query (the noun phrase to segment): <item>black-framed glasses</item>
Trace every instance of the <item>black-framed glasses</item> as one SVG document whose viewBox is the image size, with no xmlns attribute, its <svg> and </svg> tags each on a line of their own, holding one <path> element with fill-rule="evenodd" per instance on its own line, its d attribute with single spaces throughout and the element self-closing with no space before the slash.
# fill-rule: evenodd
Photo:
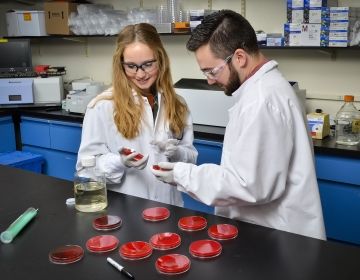
<svg viewBox="0 0 360 280">
<path fill-rule="evenodd" d="M 122 62 L 122 64 L 124 68 L 125 71 L 130 74 L 136 74 L 140 68 L 143 72 L 149 73 L 155 70 L 157 66 L 156 62 L 158 61 L 155 59 L 151 59 L 153 60 L 147 60 L 140 64 L 136 64 L 131 62 Z"/>
<path fill-rule="evenodd" d="M 224 59 L 224 62 L 220 65 L 209 70 L 202 71 L 205 76 L 209 79 L 215 80 L 220 73 L 229 62 L 233 56 L 235 54 L 232 54 L 230 55 Z"/>
</svg>

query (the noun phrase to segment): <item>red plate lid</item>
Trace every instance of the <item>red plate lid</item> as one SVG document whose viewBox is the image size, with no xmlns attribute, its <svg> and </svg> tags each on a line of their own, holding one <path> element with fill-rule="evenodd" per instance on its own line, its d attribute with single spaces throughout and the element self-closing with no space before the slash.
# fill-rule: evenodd
<svg viewBox="0 0 360 280">
<path fill-rule="evenodd" d="M 165 233 L 160 233 L 153 235 L 150 239 L 150 244 L 156 249 L 163 250 L 172 249 L 178 247 L 181 243 L 181 238 L 178 234 L 169 232 L 163 232 Z"/>
<path fill-rule="evenodd" d="M 49 253 L 49 259 L 52 263 L 59 264 L 68 264 L 76 262 L 82 259 L 82 258 L 84 254 L 84 250 L 80 246 L 76 245 L 64 245 L 66 246 L 61 246 L 56 248 Z"/>
<path fill-rule="evenodd" d="M 134 152 L 135 152 L 135 150 L 127 148 L 122 148 L 120 152 L 121 154 L 125 155 L 129 155 Z M 143 158 L 143 155 L 139 153 L 139 154 L 134 157 L 134 160 L 139 160 Z"/>
<path fill-rule="evenodd" d="M 208 233 L 211 238 L 219 240 L 224 240 L 236 238 L 238 234 L 238 228 L 230 224 L 215 224 L 217 225 L 213 225 L 208 229 Z"/>
<path fill-rule="evenodd" d="M 156 268 L 160 273 L 171 274 L 178 274 L 183 273 L 189 270 L 190 268 L 191 263 L 189 259 L 189 258 L 184 255 L 176 254 L 169 254 L 160 257 L 156 260 L 155 264 Z"/>
<path fill-rule="evenodd" d="M 124 244 L 120 247 L 119 252 L 121 257 L 125 259 L 142 259 L 148 257 L 152 254 L 153 249 L 149 243 L 142 241 L 133 241 Z"/>
<path fill-rule="evenodd" d="M 214 240 L 199 240 L 191 243 L 189 247 L 189 251 L 192 256 L 199 258 L 212 258 L 217 256 L 221 254 L 222 249 L 222 245 L 218 242 Z"/>
<path fill-rule="evenodd" d="M 148 221 L 160 221 L 165 220 L 170 216 L 170 212 L 167 208 L 163 207 L 152 207 L 154 208 L 149 208 L 145 209 L 142 213 L 143 218 Z"/>
<path fill-rule="evenodd" d="M 178 227 L 183 230 L 188 231 L 193 231 L 200 230 L 204 229 L 207 225 L 207 221 L 204 217 L 198 216 L 188 216 L 180 219 L 179 219 L 178 223 Z"/>
<path fill-rule="evenodd" d="M 98 230 L 102 230 L 103 231 L 116 229 L 120 227 L 122 223 L 122 219 L 120 217 L 111 215 L 105 215 L 95 219 L 93 222 L 93 227 Z"/>
<path fill-rule="evenodd" d="M 119 241 L 115 236 L 109 235 L 98 235 L 100 236 L 95 236 L 91 238 L 86 242 L 86 246 L 89 251 L 94 252 L 100 253 L 107 252 L 111 251 L 117 248 Z"/>
</svg>

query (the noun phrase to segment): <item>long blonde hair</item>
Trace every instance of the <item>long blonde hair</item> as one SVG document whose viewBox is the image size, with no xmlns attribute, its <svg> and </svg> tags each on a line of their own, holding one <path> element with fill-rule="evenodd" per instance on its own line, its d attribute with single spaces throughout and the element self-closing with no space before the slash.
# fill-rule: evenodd
<svg viewBox="0 0 360 280">
<path fill-rule="evenodd" d="M 162 101 L 165 108 L 165 120 L 169 122 L 169 126 L 172 132 L 176 136 L 180 136 L 186 124 L 186 118 L 188 114 L 188 108 L 176 94 L 173 85 L 170 69 L 170 62 L 159 35 L 156 30 L 152 25 L 145 23 L 140 23 L 133 25 L 128 25 L 118 34 L 116 49 L 113 58 L 113 75 L 112 79 L 113 85 L 113 93 L 111 97 L 114 103 L 114 121 L 118 130 L 125 138 L 130 139 L 134 138 L 139 135 L 144 104 L 142 98 L 137 98 L 141 101 L 136 103 L 132 91 L 134 90 L 141 97 L 141 90 L 129 80 L 124 70 L 122 65 L 124 49 L 130 44 L 134 42 L 140 42 L 147 45 L 153 52 L 158 65 L 158 76 L 154 86 L 156 91 L 162 92 Z"/>
</svg>

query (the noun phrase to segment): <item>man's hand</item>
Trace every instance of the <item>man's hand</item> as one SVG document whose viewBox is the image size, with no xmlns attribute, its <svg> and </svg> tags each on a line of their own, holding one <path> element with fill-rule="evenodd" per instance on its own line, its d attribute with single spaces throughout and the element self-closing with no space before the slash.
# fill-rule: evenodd
<svg viewBox="0 0 360 280">
<path fill-rule="evenodd" d="M 157 164 L 159 165 L 153 165 L 151 168 L 151 172 L 155 175 L 157 179 L 166 183 L 173 184 L 175 185 L 174 178 L 173 170 L 175 163 L 169 162 L 161 162 Z"/>
</svg>

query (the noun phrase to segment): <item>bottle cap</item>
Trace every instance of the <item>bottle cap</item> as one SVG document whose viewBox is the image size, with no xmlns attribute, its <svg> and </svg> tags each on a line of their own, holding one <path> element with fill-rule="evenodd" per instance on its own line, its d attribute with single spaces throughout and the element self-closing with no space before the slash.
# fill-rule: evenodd
<svg viewBox="0 0 360 280">
<path fill-rule="evenodd" d="M 347 102 L 353 102 L 354 100 L 354 96 L 352 95 L 345 95 L 344 97 L 344 101 Z"/>
<path fill-rule="evenodd" d="M 81 164 L 85 167 L 91 167 L 96 165 L 96 161 L 95 156 L 85 156 L 81 158 Z"/>
<path fill-rule="evenodd" d="M 124 244 L 120 247 L 119 252 L 121 257 L 125 259 L 133 260 L 137 260 L 142 259 L 149 257 L 152 253 L 153 249 L 149 243 L 142 241 L 133 241 Z"/>
<path fill-rule="evenodd" d="M 189 247 L 189 252 L 193 257 L 198 258 L 204 259 L 208 258 L 212 258 L 216 257 L 220 255 L 222 250 L 222 245 L 218 242 L 214 240 L 210 240 L 206 239 L 207 240 L 198 240 L 191 243 Z"/>
<path fill-rule="evenodd" d="M 122 220 L 120 217 L 111 215 L 105 215 L 95 219 L 93 222 L 93 227 L 97 230 L 106 231 L 113 230 L 119 228 L 122 224 Z"/>
<path fill-rule="evenodd" d="M 233 239 L 237 237 L 238 233 L 238 229 L 234 226 L 230 224 L 215 224 L 217 225 L 213 225 L 208 229 L 208 233 L 211 238 L 219 240 L 224 240 Z"/>
<path fill-rule="evenodd" d="M 185 272 L 189 270 L 190 268 L 191 263 L 189 259 L 189 258 L 184 255 L 176 254 L 169 254 L 160 257 L 156 260 L 155 265 L 156 269 L 161 273 L 169 275 L 180 274 Z"/>
<path fill-rule="evenodd" d="M 143 219 L 147 220 L 148 221 L 160 221 L 165 220 L 170 216 L 170 212 L 167 208 L 163 207 L 152 207 L 154 208 L 149 208 L 145 209 L 142 213 Z"/>
<path fill-rule="evenodd" d="M 81 260 L 84 255 L 84 251 L 81 246 L 75 245 L 64 245 L 66 246 L 61 246 L 56 248 L 49 253 L 49 259 L 52 263 L 57 264 L 68 264 L 76 262 L 80 260 Z"/>
<path fill-rule="evenodd" d="M 98 235 L 100 236 L 95 236 L 89 239 L 86 243 L 86 247 L 90 252 L 101 253 L 108 252 L 113 250 L 117 248 L 119 241 L 115 236 L 109 235 Z"/>
<path fill-rule="evenodd" d="M 207 220 L 204 218 L 200 216 L 186 216 L 188 217 L 183 217 L 179 219 L 178 223 L 178 227 L 182 230 L 187 231 L 195 231 L 204 229 L 207 225 Z"/>
<path fill-rule="evenodd" d="M 150 239 L 150 243 L 154 249 L 163 250 L 173 249 L 177 247 L 181 244 L 181 238 L 178 234 L 169 232 L 163 232 L 165 233 L 160 233 L 153 235 Z"/>
</svg>

